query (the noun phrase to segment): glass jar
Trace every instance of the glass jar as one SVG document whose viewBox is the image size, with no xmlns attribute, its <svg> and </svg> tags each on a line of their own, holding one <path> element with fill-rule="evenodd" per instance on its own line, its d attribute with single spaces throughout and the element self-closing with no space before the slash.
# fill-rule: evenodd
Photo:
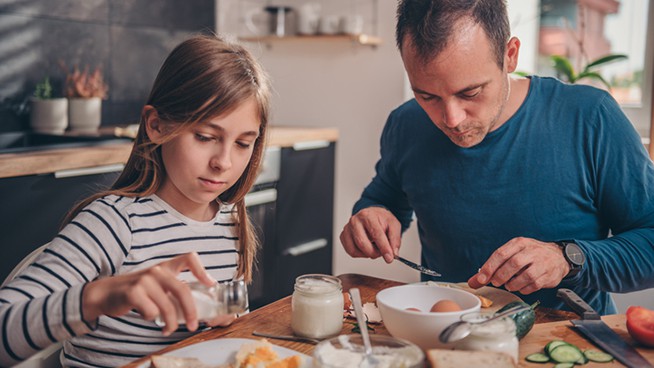
<svg viewBox="0 0 654 368">
<path fill-rule="evenodd" d="M 471 332 L 467 337 L 455 344 L 455 349 L 460 350 L 488 350 L 505 353 L 514 358 L 514 361 L 518 362 L 519 344 L 516 334 L 516 327 L 514 321 L 509 317 L 502 318 L 482 324 L 475 324 L 483 321 L 493 316 L 493 313 L 483 312 L 475 312 L 466 314 L 461 317 L 461 320 L 471 323 Z"/>
<path fill-rule="evenodd" d="M 199 322 L 208 322 L 221 315 L 240 313 L 247 311 L 249 307 L 247 286 L 245 282 L 241 280 L 216 283 L 211 286 L 207 286 L 197 281 L 191 282 L 187 284 L 191 291 Z M 185 324 L 185 318 L 179 302 L 175 299 L 172 300 L 176 308 L 178 319 L 178 323 Z M 155 320 L 156 325 L 164 327 L 165 323 L 159 316 Z"/>
<path fill-rule="evenodd" d="M 300 275 L 296 280 L 292 297 L 292 304 L 291 327 L 294 333 L 299 336 L 315 338 L 323 338 L 339 334 L 342 328 L 344 298 L 343 298 L 341 281 L 334 276 L 317 274 Z"/>
</svg>

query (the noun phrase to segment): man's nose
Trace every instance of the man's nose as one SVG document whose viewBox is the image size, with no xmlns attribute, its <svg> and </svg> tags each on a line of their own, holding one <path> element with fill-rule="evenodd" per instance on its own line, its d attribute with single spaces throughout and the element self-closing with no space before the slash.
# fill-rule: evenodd
<svg viewBox="0 0 654 368">
<path fill-rule="evenodd" d="M 454 101 L 443 104 L 442 117 L 443 124 L 449 128 L 456 128 L 460 124 L 466 119 L 466 114 L 465 110 L 461 105 Z"/>
</svg>

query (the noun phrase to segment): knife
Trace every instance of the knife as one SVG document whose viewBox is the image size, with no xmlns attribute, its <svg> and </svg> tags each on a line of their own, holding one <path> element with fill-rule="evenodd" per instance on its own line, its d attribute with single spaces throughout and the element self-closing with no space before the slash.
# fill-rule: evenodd
<svg viewBox="0 0 654 368">
<path fill-rule="evenodd" d="M 650 363 L 631 346 L 603 322 L 598 314 L 581 298 L 576 293 L 569 289 L 562 288 L 557 290 L 557 297 L 562 298 L 566 304 L 582 317 L 582 320 L 572 320 L 571 323 L 590 340 L 604 350 L 612 355 L 619 361 L 628 367 L 632 368 L 653 368 L 652 364 Z"/>
<path fill-rule="evenodd" d="M 404 258 L 399 256 L 395 256 L 395 259 L 414 269 L 419 271 L 422 273 L 436 277 L 441 277 L 442 275 L 441 274 L 437 272 L 420 265 L 419 265 Z"/>
</svg>

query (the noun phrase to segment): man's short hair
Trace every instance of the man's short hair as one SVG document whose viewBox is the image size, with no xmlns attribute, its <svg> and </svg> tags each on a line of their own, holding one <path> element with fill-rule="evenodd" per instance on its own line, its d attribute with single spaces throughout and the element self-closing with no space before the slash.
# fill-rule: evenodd
<svg viewBox="0 0 654 368">
<path fill-rule="evenodd" d="M 398 5 L 397 14 L 396 41 L 401 53 L 408 36 L 416 54 L 422 61 L 427 62 L 438 55 L 447 45 L 452 35 L 458 30 L 454 27 L 458 21 L 466 17 L 482 27 L 490 41 L 499 67 L 503 68 L 504 56 L 507 43 L 510 37 L 510 28 L 505 0 L 401 0 Z"/>
</svg>

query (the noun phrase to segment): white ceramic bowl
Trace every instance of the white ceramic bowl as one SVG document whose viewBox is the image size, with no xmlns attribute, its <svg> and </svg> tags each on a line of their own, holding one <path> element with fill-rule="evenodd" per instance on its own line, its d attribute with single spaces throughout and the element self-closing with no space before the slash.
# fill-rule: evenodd
<svg viewBox="0 0 654 368">
<path fill-rule="evenodd" d="M 320 342 L 314 350 L 314 366 L 321 368 L 358 368 L 364 356 L 364 345 L 362 339 L 362 335 L 342 335 Z M 384 335 L 370 334 L 373 356 L 379 361 L 377 367 L 395 367 L 420 368 L 424 366 L 424 352 L 417 346 L 408 341 Z"/>
<path fill-rule="evenodd" d="M 410 284 L 385 289 L 377 293 L 376 299 L 385 327 L 392 336 L 410 341 L 424 349 L 451 347 L 451 344 L 442 344 L 439 340 L 439 335 L 444 328 L 459 320 L 463 314 L 479 311 L 481 306 L 479 298 L 473 294 L 464 290 L 425 284 Z M 462 309 L 461 311 L 445 312 L 428 312 L 436 302 L 447 298 L 457 303 Z M 423 312 L 405 310 L 412 307 L 419 309 Z"/>
</svg>

